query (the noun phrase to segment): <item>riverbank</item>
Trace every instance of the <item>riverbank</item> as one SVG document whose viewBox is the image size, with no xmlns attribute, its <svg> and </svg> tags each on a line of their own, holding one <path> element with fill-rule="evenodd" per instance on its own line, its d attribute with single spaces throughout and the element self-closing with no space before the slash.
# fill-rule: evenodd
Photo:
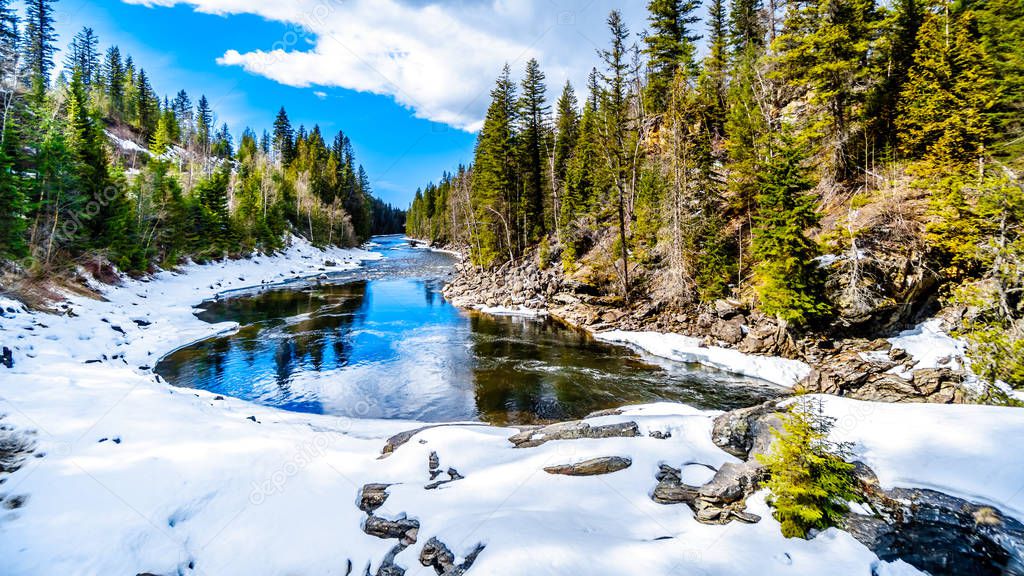
<svg viewBox="0 0 1024 576">
<path fill-rule="evenodd" d="M 870 401 L 893 402 L 966 403 L 983 399 L 988 389 L 971 373 L 965 343 L 949 336 L 956 318 L 930 318 L 895 334 L 843 335 L 841 331 L 797 335 L 775 320 L 732 300 L 719 300 L 711 308 L 676 307 L 664 301 L 643 299 L 628 305 L 564 274 L 557 265 L 541 269 L 532 257 L 488 271 L 464 262 L 444 293 L 449 300 L 463 308 L 510 310 L 537 315 L 549 315 L 568 325 L 588 331 L 598 338 L 624 343 L 673 360 L 696 362 L 715 367 L 728 362 L 741 372 L 806 393 L 823 393 Z M 1005 389 L 1006 395 L 1020 399 L 1023 394 Z"/>
<path fill-rule="evenodd" d="M 832 529 L 809 541 L 783 539 L 760 491 L 747 499 L 747 511 L 762 517 L 759 523 L 710 526 L 698 523 L 688 507 L 657 504 L 650 498 L 662 463 L 685 470 L 691 483 L 707 482 L 710 473 L 685 464 L 697 462 L 717 469 L 739 460 L 711 442 L 716 415 L 674 403 L 640 406 L 586 420 L 590 427 L 610 426 L 635 431 L 626 436 L 552 440 L 530 448 L 515 448 L 509 439 L 524 429 L 468 425 L 430 427 L 379 460 L 388 438 L 422 424 L 289 413 L 207 393 L 168 387 L 148 370 L 158 358 L 177 347 L 235 326 L 206 324 L 194 317 L 192 307 L 216 294 L 348 269 L 372 254 L 360 251 L 322 251 L 300 244 L 278 256 L 197 266 L 103 289 L 103 302 L 75 296 L 59 307 L 61 315 L 28 312 L 16 302 L 4 301 L 0 344 L 13 348 L 13 368 L 0 368 L 1 434 L 24 445 L 0 477 L 0 552 L 5 574 L 356 574 L 397 565 L 419 574 L 422 550 L 435 538 L 462 561 L 482 544 L 469 574 L 691 574 L 914 574 L 907 564 L 884 562 L 847 533 Z M 886 486 L 925 486 L 993 505 L 1020 519 L 1024 504 L 1024 454 L 1004 447 L 1007 439 L 1024 436 L 1024 423 L 1011 408 L 889 405 L 822 397 L 825 408 L 839 419 L 837 429 Z M 608 457 L 630 462 L 624 470 L 596 476 L 565 476 L 544 470 Z M 385 502 L 369 516 L 356 505 L 367 484 L 387 484 Z M 389 531 L 403 517 L 407 519 L 397 537 L 411 542 L 399 548 Z"/>
</svg>

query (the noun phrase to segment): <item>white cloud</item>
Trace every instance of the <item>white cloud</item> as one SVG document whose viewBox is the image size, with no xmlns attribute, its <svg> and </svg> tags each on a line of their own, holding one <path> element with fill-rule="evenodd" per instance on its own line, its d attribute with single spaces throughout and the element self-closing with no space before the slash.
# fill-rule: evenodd
<svg viewBox="0 0 1024 576">
<path fill-rule="evenodd" d="M 200 12 L 225 15 L 247 13 L 289 25 L 289 31 L 278 38 L 268 38 L 265 49 L 248 52 L 229 50 L 217 60 L 221 65 L 236 66 L 287 85 L 298 87 L 338 87 L 390 97 L 422 118 L 474 132 L 481 125 L 493 83 L 505 61 L 518 73 L 532 56 L 542 62 L 553 97 L 568 78 L 582 91 L 588 70 L 598 62 L 595 51 L 606 42 L 605 18 L 611 9 L 620 7 L 635 33 L 645 25 L 644 1 L 633 0 L 289 0 L 123 0 L 149 6 L 193 5 Z"/>
<path fill-rule="evenodd" d="M 328 95 L 326 92 L 320 91 L 314 91 L 313 94 L 316 97 L 321 100 L 325 100 L 326 99 Z"/>
</svg>

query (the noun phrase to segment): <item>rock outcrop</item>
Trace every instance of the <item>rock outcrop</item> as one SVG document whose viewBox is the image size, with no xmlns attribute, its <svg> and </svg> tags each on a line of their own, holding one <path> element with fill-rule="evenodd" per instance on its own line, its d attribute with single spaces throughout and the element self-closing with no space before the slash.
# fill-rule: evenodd
<svg viewBox="0 0 1024 576">
<path fill-rule="evenodd" d="M 856 474 L 870 514 L 851 512 L 845 519 L 842 527 L 884 560 L 901 559 L 918 568 L 934 575 L 948 574 L 1011 575 L 1024 576 L 1024 524 L 992 507 L 972 502 L 928 489 L 906 488 L 882 489 L 873 470 L 858 462 Z"/>
</svg>

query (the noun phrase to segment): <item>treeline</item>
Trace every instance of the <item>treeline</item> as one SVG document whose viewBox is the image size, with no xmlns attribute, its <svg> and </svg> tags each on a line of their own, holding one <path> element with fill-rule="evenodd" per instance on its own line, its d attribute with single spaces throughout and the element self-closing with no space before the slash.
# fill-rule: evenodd
<svg viewBox="0 0 1024 576">
<path fill-rule="evenodd" d="M 171 98 L 158 96 L 143 68 L 113 45 L 101 53 L 95 32 L 85 27 L 69 44 L 59 75 L 52 83 L 57 38 L 53 27 L 55 0 L 31 0 L 20 18 L 9 0 L 0 0 L 0 65 L 3 125 L 0 159 L 0 258 L 24 261 L 33 272 L 44 273 L 84 255 L 101 255 L 128 272 L 143 272 L 155 265 L 172 266 L 189 257 L 199 260 L 281 249 L 289 231 L 318 244 L 355 245 L 376 232 L 395 231 L 404 213 L 373 198 L 366 171 L 356 163 L 349 139 L 340 132 L 328 143 L 318 127 L 294 129 L 282 107 L 271 133 L 245 130 L 236 145 L 226 124 L 217 125 L 213 106 L 204 95 L 195 104 L 184 90 Z M 139 150 L 134 141 L 142 141 L 148 149 Z"/>
<path fill-rule="evenodd" d="M 929 194 L 928 239 L 948 281 L 972 285 L 972 306 L 983 330 L 996 327 L 984 345 L 1018 359 L 1016 381 L 1024 381 L 1021 258 L 1024 248 L 1020 233 L 1024 207 L 1019 176 L 1024 138 L 1024 6 L 1014 0 L 934 1 L 804 0 L 766 5 L 760 0 L 710 0 L 702 34 L 695 0 L 650 0 L 648 29 L 638 37 L 631 34 L 617 11 L 607 18 L 610 40 L 582 95 L 567 83 L 554 107 L 546 101 L 547 87 L 538 61 L 530 60 L 518 84 L 507 65 L 496 82 L 472 165 L 419 192 L 409 211 L 409 235 L 467 246 L 476 265 L 493 266 L 538 249 L 541 259 L 559 258 L 568 272 L 585 264 L 592 279 L 606 269 L 605 279 L 627 302 L 646 289 L 655 269 L 669 278 L 679 300 L 698 304 L 726 296 L 742 297 L 794 326 L 829 317 L 835 306 L 825 298 L 825 271 L 816 259 L 824 248 L 845 250 L 846 237 L 824 247 L 813 239 L 824 208 L 847 213 L 884 191 L 907 185 Z M 699 59 L 695 44 L 703 34 L 708 51 Z"/>
</svg>

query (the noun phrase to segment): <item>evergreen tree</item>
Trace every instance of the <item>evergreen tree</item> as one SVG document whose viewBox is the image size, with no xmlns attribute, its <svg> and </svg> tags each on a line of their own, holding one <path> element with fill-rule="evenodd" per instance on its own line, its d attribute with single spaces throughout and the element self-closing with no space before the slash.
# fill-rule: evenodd
<svg viewBox="0 0 1024 576">
<path fill-rule="evenodd" d="M 870 93 L 866 115 L 870 123 L 870 131 L 874 136 L 872 140 L 888 152 L 896 148 L 898 134 L 896 128 L 896 120 L 900 97 L 914 59 L 914 54 L 918 47 L 917 34 L 924 17 L 923 4 L 918 0 L 896 0 L 882 25 L 883 32 L 873 73 L 880 77 L 876 88 Z"/>
<path fill-rule="evenodd" d="M 518 231 L 514 228 L 516 220 L 513 210 L 517 203 L 517 188 L 516 160 L 517 136 L 515 132 L 517 104 L 515 85 L 512 81 L 510 68 L 506 64 L 491 93 L 491 102 L 476 146 L 472 187 L 472 206 L 476 222 L 473 240 L 472 260 L 478 265 L 489 266 L 504 259 L 506 253 L 509 259 L 514 258 L 515 240 Z"/>
<path fill-rule="evenodd" d="M 68 70 L 81 69 L 84 86 L 89 87 L 100 73 L 100 56 L 98 50 L 98 39 L 92 28 L 85 27 L 74 37 L 68 47 L 68 52 L 64 64 Z"/>
<path fill-rule="evenodd" d="M 554 201 L 552 207 L 556 223 L 556 227 L 560 234 L 564 227 L 563 203 L 565 202 L 567 174 L 570 162 L 579 137 L 579 120 L 578 101 L 571 83 L 567 82 L 557 103 L 557 112 L 553 164 Z"/>
<path fill-rule="evenodd" d="M 154 94 L 147 75 L 144 69 L 140 69 L 138 75 L 136 83 L 135 105 L 137 122 L 137 128 L 141 131 L 144 138 L 148 139 L 155 132 L 159 118 L 159 102 Z"/>
<path fill-rule="evenodd" d="M 125 73 L 120 51 L 117 46 L 112 46 L 107 51 L 104 66 L 104 73 L 106 84 L 106 90 L 110 106 L 109 114 L 116 119 L 120 119 L 124 117 L 125 108 L 124 95 Z"/>
<path fill-rule="evenodd" d="M 850 175 L 861 147 L 855 147 L 857 136 L 863 128 L 861 120 L 866 92 L 863 88 L 872 81 L 870 62 L 871 50 L 876 33 L 877 14 L 872 0 L 804 0 L 789 6 L 783 30 L 773 47 L 778 53 L 779 68 L 788 85 L 799 94 L 806 94 L 813 107 L 804 121 L 803 135 L 820 147 L 821 167 L 825 175 L 842 179 Z"/>
<path fill-rule="evenodd" d="M 210 146 L 213 118 L 213 114 L 208 101 L 204 94 L 201 96 L 196 109 L 196 134 L 198 143 L 202 149 L 206 149 Z"/>
<path fill-rule="evenodd" d="M 799 402 L 782 418 L 783 430 L 772 429 L 774 439 L 768 455 L 758 455 L 758 460 L 764 464 L 770 476 L 766 486 L 771 493 L 769 503 L 774 509 L 774 516 L 780 522 L 783 535 L 790 538 L 805 538 L 811 529 L 821 530 L 838 524 L 848 509 L 846 502 L 858 499 L 855 488 L 854 467 L 843 459 L 849 447 L 829 441 L 829 435 L 834 422 L 821 414 L 820 406 L 814 407 L 808 402 Z"/>
<path fill-rule="evenodd" d="M 716 135 L 722 135 L 725 126 L 726 106 L 727 70 L 729 55 L 728 50 L 729 34 L 724 5 L 724 0 L 712 0 L 709 9 L 708 30 L 709 52 L 705 60 L 700 82 L 702 95 L 709 107 L 708 111 L 712 128 Z"/>
<path fill-rule="evenodd" d="M 628 99 L 628 80 L 630 73 L 626 42 L 629 36 L 629 32 L 622 19 L 620 11 L 612 11 L 607 21 L 612 38 L 610 49 L 599 52 L 606 67 L 602 106 L 603 119 L 604 153 L 617 195 L 615 202 L 619 233 L 617 251 L 621 259 L 621 268 L 619 274 L 623 299 L 629 300 L 631 287 L 629 276 L 629 241 L 627 228 L 627 197 L 632 190 L 627 191 L 636 159 L 631 152 L 635 147 L 631 145 L 636 135 L 631 128 L 630 111 Z"/>
<path fill-rule="evenodd" d="M 819 217 L 814 206 L 815 199 L 808 193 L 813 186 L 804 167 L 805 155 L 789 132 L 782 132 L 770 158 L 760 170 L 757 214 L 753 234 L 754 255 L 757 262 L 755 269 L 758 296 L 763 311 L 791 324 L 803 324 L 828 312 L 830 306 L 821 300 L 824 293 L 824 277 L 815 259 L 818 255 L 817 245 L 804 234 L 806 230 L 816 225 Z"/>
<path fill-rule="evenodd" d="M 26 5 L 26 25 L 24 37 L 24 61 L 27 73 L 37 95 L 41 97 L 44 91 L 49 85 L 50 75 L 54 65 L 53 58 L 57 50 L 55 44 L 58 38 L 54 26 L 54 5 L 57 0 L 27 0 Z"/>
<path fill-rule="evenodd" d="M 979 32 L 995 78 L 999 81 L 998 101 L 991 111 L 994 133 L 1000 142 L 993 152 L 1006 160 L 1021 166 L 1024 159 L 1024 40 L 1024 3 L 1017 0 L 966 0 L 956 5 L 971 11 L 977 19 Z"/>
<path fill-rule="evenodd" d="M 285 165 L 290 164 L 294 156 L 294 132 L 284 107 L 282 107 L 279 112 L 274 122 L 273 143 L 274 152 L 277 158 Z"/>
<path fill-rule="evenodd" d="M 667 106 L 667 95 L 677 72 L 681 68 L 691 76 L 695 76 L 697 72 L 695 41 L 701 37 L 692 33 L 691 28 L 698 20 L 694 13 L 700 5 L 699 0 L 650 0 L 648 4 L 649 18 L 651 30 L 644 39 L 649 69 L 647 90 L 645 96 L 645 104 L 649 113 L 656 114 L 664 112 Z"/>
<path fill-rule="evenodd" d="M 7 152 L 8 148 L 15 146 L 13 135 L 8 134 L 3 144 L 0 148 L 0 206 L 4 207 L 0 212 L 0 258 L 19 258 L 24 256 L 28 253 L 24 235 L 27 225 L 25 217 L 27 210 L 26 201 L 21 189 L 20 178 L 15 174 L 13 163 Z"/>
<path fill-rule="evenodd" d="M 730 43 L 734 54 L 741 54 L 748 51 L 758 52 L 764 47 L 766 28 L 762 17 L 763 5 L 761 0 L 732 0 L 729 12 L 730 28 Z"/>
<path fill-rule="evenodd" d="M 985 144 L 991 137 L 991 119 L 988 113 L 998 100 L 998 92 L 984 48 L 975 34 L 974 20 L 972 13 L 954 14 L 945 9 L 926 17 L 918 35 L 919 46 L 900 100 L 900 112 L 897 122 L 903 152 L 912 158 L 927 160 L 934 168 L 943 169 L 950 165 L 963 167 L 975 161 L 983 152 Z"/>
<path fill-rule="evenodd" d="M 522 85 L 522 93 L 519 103 L 518 117 L 520 122 L 518 143 L 519 147 L 519 173 L 522 179 L 521 222 L 520 228 L 523 236 L 519 246 L 524 247 L 537 241 L 546 234 L 546 221 L 544 203 L 546 184 L 544 160 L 548 146 L 549 132 L 546 119 L 550 109 L 545 100 L 547 89 L 544 83 L 545 77 L 536 59 L 532 59 L 528 62 Z"/>
</svg>

